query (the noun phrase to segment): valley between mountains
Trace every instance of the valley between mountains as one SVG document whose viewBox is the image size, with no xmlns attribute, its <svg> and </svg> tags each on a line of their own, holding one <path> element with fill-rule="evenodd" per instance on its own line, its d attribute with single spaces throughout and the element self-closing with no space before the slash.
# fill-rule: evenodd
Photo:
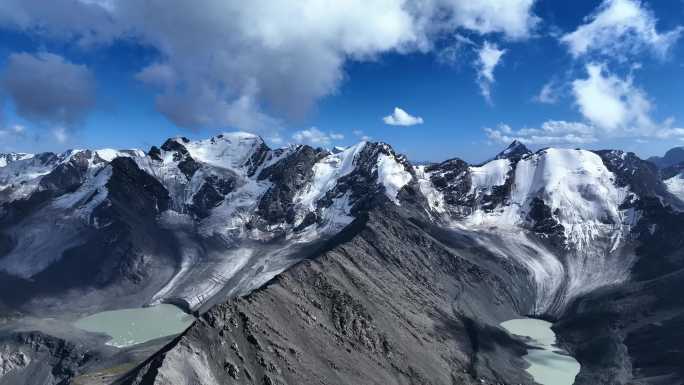
<svg viewBox="0 0 684 385">
<path fill-rule="evenodd" d="M 260 137 L 245 133 L 226 133 L 204 140 L 173 138 L 148 150 L 72 150 L 59 154 L 0 154 L 0 384 L 189 384 L 535 384 L 526 357 L 533 343 L 500 327 L 503 322 L 528 317 L 552 322 L 556 347 L 580 363 L 575 385 L 625 384 L 658 385 L 684 384 L 684 165 L 669 157 L 647 160 L 619 150 L 592 151 L 551 147 L 533 152 L 517 141 L 483 164 L 472 165 L 458 158 L 416 166 L 386 143 L 363 142 L 346 148 L 323 149 L 301 145 L 271 150 Z M 179 332 L 115 346 L 107 335 L 77 328 L 78 320 L 104 312 L 172 304 L 193 317 Z"/>
</svg>

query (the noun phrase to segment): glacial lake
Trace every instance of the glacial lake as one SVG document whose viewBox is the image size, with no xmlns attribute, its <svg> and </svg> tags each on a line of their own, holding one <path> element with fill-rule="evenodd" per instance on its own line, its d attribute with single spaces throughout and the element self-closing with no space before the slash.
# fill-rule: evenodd
<svg viewBox="0 0 684 385">
<path fill-rule="evenodd" d="M 536 382 L 543 385 L 572 385 L 580 369 L 580 364 L 563 350 L 555 346 L 556 336 L 551 328 L 552 324 L 542 320 L 527 318 L 523 319 L 514 319 L 501 323 L 502 327 L 512 334 L 527 337 L 533 340 L 527 343 L 535 348 L 529 349 L 523 359 L 531 365 L 527 370 Z"/>
<path fill-rule="evenodd" d="M 161 304 L 156 306 L 100 312 L 78 320 L 74 324 L 77 328 L 91 332 L 104 333 L 112 338 L 106 344 L 120 348 L 134 345 L 149 341 L 154 339 L 181 333 L 193 323 L 194 317 L 184 312 L 178 307 L 167 304 Z"/>
</svg>

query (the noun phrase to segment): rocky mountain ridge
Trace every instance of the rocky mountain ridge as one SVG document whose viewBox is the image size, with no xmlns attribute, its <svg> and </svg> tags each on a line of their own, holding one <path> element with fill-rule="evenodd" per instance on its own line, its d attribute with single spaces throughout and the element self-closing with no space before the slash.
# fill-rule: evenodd
<svg viewBox="0 0 684 385">
<path fill-rule="evenodd" d="M 197 141 L 174 137 L 148 151 L 80 150 L 63 153 L 14 156 L 0 170 L 0 287 L 0 307 L 22 314 L 59 314 L 65 306 L 83 313 L 167 302 L 204 315 L 190 330 L 125 378 L 128 383 L 162 384 L 242 382 L 319 383 L 322 378 L 338 378 L 331 383 L 449 383 L 507 382 L 528 383 L 530 378 L 510 364 L 519 360 L 521 346 L 498 328 L 498 323 L 522 314 L 573 322 L 581 302 L 607 290 L 631 287 L 642 277 L 659 280 L 669 269 L 679 269 L 679 258 L 666 261 L 654 251 L 660 236 L 679 251 L 671 224 L 681 222 L 681 196 L 656 167 L 631 153 L 550 148 L 533 152 L 516 142 L 489 161 L 475 166 L 456 158 L 437 164 L 415 166 L 385 143 L 363 143 L 330 151 L 303 145 L 271 150 L 257 135 L 234 133 Z M 365 373 L 339 367 L 349 357 L 369 359 Z M 308 337 L 331 349 L 306 353 Z M 572 329 L 569 350 L 581 346 L 581 330 Z M 589 353 L 584 379 L 602 371 L 590 364 L 596 358 Z M 441 357 L 409 364 L 429 351 L 443 351 Z M 249 352 L 237 354 L 232 343 Z M 626 346 L 618 337 L 611 346 Z M 608 336 L 616 330 L 612 327 L 601 332 Z"/>
</svg>

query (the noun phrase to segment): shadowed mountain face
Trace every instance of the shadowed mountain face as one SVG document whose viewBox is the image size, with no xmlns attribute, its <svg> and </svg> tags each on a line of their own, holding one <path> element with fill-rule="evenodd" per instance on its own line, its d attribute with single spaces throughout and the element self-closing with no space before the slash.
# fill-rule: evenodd
<svg viewBox="0 0 684 385">
<path fill-rule="evenodd" d="M 667 151 L 663 157 L 654 156 L 647 160 L 650 161 L 660 168 L 664 168 L 676 165 L 684 162 L 684 147 L 676 147 Z"/>
<path fill-rule="evenodd" d="M 271 150 L 256 136 L 237 133 L 196 141 L 176 137 L 147 152 L 103 150 L 32 155 L 12 154 L 0 169 L 0 306 L 11 314 L 0 358 L 12 363 L 11 376 L 0 375 L 0 385 L 21 383 L 37 358 L 52 350 L 29 345 L 14 337 L 27 318 L 51 316 L 66 323 L 78 314 L 168 302 L 201 315 L 187 331 L 117 381 L 128 384 L 221 384 L 225 383 L 308 384 L 419 384 L 532 383 L 521 359 L 526 347 L 498 326 L 503 321 L 529 315 L 555 320 L 561 342 L 583 365 L 577 381 L 585 384 L 678 383 L 684 376 L 675 354 L 656 353 L 648 341 L 660 341 L 671 352 L 684 344 L 677 331 L 682 304 L 670 294 L 677 293 L 682 257 L 683 204 L 678 186 L 650 163 L 622 151 L 590 151 L 549 148 L 533 153 L 520 143 L 514 143 L 490 161 L 476 166 L 455 158 L 438 164 L 414 166 L 384 143 L 364 143 L 332 151 L 302 146 Z M 67 355 L 69 372 L 45 377 L 44 383 L 56 383 L 119 363 L 139 363 L 144 351 L 113 353 L 92 336 L 80 336 L 79 354 Z M 72 333 L 53 335 L 71 352 Z M 47 328 L 36 326 L 36 331 L 49 335 Z"/>
</svg>

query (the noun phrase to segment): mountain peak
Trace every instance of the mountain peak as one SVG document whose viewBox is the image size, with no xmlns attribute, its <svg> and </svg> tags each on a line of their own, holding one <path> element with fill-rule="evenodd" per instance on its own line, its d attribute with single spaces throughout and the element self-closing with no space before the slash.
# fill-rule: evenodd
<svg viewBox="0 0 684 385">
<path fill-rule="evenodd" d="M 494 159 L 501 159 L 520 158 L 524 156 L 532 153 L 523 143 L 515 139 L 508 147 L 497 155 Z"/>
<path fill-rule="evenodd" d="M 684 162 L 684 147 L 674 147 L 666 152 L 663 157 L 655 156 L 648 159 L 650 161 L 655 164 L 660 168 L 664 168 L 676 165 L 680 163 Z"/>
<path fill-rule="evenodd" d="M 10 163 L 20 160 L 32 158 L 35 154 L 23 153 L 19 153 L 12 152 L 8 153 L 0 153 L 0 167 L 4 167 Z"/>
</svg>

